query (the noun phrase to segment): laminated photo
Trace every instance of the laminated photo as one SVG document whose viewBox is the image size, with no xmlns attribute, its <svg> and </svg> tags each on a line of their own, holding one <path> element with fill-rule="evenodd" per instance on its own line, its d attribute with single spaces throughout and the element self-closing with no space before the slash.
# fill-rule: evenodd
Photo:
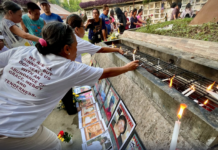
<svg viewBox="0 0 218 150">
<path fill-rule="evenodd" d="M 100 109 L 102 117 L 104 120 L 106 125 L 108 125 L 109 122 L 117 106 L 119 101 L 119 97 L 118 95 L 112 86 L 111 86 L 108 93 L 107 97 L 104 103 L 102 108 Z"/>
<path fill-rule="evenodd" d="M 95 96 L 97 95 L 99 91 L 99 87 L 100 87 L 98 83 L 99 82 L 96 82 L 93 88 Z"/>
<path fill-rule="evenodd" d="M 86 107 L 90 105 L 95 103 L 95 100 L 93 96 L 92 91 L 79 95 L 78 100 L 81 100 L 81 102 L 79 102 L 79 105 L 78 103 L 79 107 Z"/>
<path fill-rule="evenodd" d="M 93 139 L 83 144 L 82 145 L 82 149 L 85 150 L 108 150 L 112 148 L 112 146 L 110 136 L 107 130 L 106 132 L 105 132 Z"/>
<path fill-rule="evenodd" d="M 112 141 L 112 145 L 114 150 L 118 150 L 122 149 L 122 148 L 131 134 L 134 129 L 136 125 L 130 114 L 121 100 L 120 101 L 117 107 L 109 124 L 108 128 L 110 136 Z"/>
<path fill-rule="evenodd" d="M 80 87 L 76 87 L 74 88 L 74 92 L 75 94 L 79 94 L 85 92 L 87 92 L 91 90 L 91 86 L 84 86 Z"/>
<path fill-rule="evenodd" d="M 100 109 L 103 105 L 103 104 L 106 99 L 107 93 L 109 89 L 110 85 L 110 83 L 108 79 L 101 79 L 103 80 L 99 80 L 99 86 L 100 84 L 99 90 L 99 94 L 98 92 L 97 98 L 99 105 Z"/>
<path fill-rule="evenodd" d="M 100 121 L 100 112 L 99 111 L 95 111 L 95 112 L 88 114 L 89 115 L 79 117 L 79 128 L 83 128 L 87 126 L 97 122 Z"/>
<path fill-rule="evenodd" d="M 105 126 L 102 121 L 99 121 L 95 123 L 85 127 L 81 129 L 79 130 L 81 130 L 81 134 L 83 142 L 84 143 L 100 135 L 104 132 L 105 132 L 106 129 Z"/>
<path fill-rule="evenodd" d="M 135 130 L 130 138 L 129 137 L 128 143 L 126 143 L 123 149 L 126 150 L 146 150 L 138 136 Z"/>
<path fill-rule="evenodd" d="M 94 104 L 90 105 L 86 107 L 82 107 L 80 113 L 79 111 L 78 116 L 81 116 L 79 115 L 84 116 L 94 112 L 99 110 L 99 109 L 98 105 Z"/>
</svg>

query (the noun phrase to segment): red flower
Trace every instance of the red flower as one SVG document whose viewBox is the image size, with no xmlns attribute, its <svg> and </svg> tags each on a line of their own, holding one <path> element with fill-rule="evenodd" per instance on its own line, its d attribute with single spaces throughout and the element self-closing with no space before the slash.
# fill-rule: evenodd
<svg viewBox="0 0 218 150">
<path fill-rule="evenodd" d="M 58 135 L 60 134 L 62 138 L 63 134 L 64 136 L 64 131 L 62 131 L 64 130 L 60 131 Z"/>
<path fill-rule="evenodd" d="M 150 15 L 153 16 L 153 14 Z"/>
</svg>

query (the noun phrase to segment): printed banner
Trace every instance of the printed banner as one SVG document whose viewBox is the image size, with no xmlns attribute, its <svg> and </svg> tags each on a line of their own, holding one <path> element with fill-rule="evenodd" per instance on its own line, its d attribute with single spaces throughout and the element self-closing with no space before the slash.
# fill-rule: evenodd
<svg viewBox="0 0 218 150">
<path fill-rule="evenodd" d="M 83 92 L 90 91 L 91 89 L 91 87 L 89 86 L 83 86 L 81 87 L 76 87 L 74 88 L 74 92 L 75 94 L 79 94 Z"/>
<path fill-rule="evenodd" d="M 99 108 L 97 104 L 93 104 L 91 105 L 90 105 L 86 107 L 82 107 L 81 111 L 78 113 L 78 117 L 79 115 L 84 116 L 99 110 Z"/>
<path fill-rule="evenodd" d="M 101 79 L 103 80 L 99 80 L 99 86 L 100 84 L 99 92 L 97 96 L 98 104 L 99 102 L 99 107 L 101 108 L 103 104 L 106 99 L 106 96 L 110 86 L 110 83 L 108 79 Z"/>
<path fill-rule="evenodd" d="M 79 127 L 80 129 L 92 124 L 97 122 L 100 121 L 100 112 L 99 111 L 95 111 L 95 112 L 89 114 L 85 116 L 79 116 L 78 114 L 79 122 Z"/>
<path fill-rule="evenodd" d="M 125 145 L 123 149 L 126 150 L 146 150 L 138 136 L 135 130 L 132 135 L 129 139 L 128 141 Z"/>
<path fill-rule="evenodd" d="M 90 140 L 91 139 L 92 139 L 100 135 L 104 132 L 105 132 L 106 129 L 102 121 L 98 121 L 100 122 L 97 122 L 84 128 L 80 129 L 81 131 L 82 138 L 83 142 L 84 143 Z"/>
<path fill-rule="evenodd" d="M 98 136 L 95 138 L 91 140 L 86 143 L 82 144 L 82 146 L 83 150 L 107 150 L 111 149 L 112 146 L 110 136 L 108 132 L 109 131 L 107 131 L 103 133 L 99 136 Z"/>
<path fill-rule="evenodd" d="M 108 126 L 108 124 L 112 116 L 119 101 L 119 97 L 112 86 L 110 87 L 112 88 L 110 88 L 106 99 L 104 103 L 102 108 L 101 109 L 101 113 L 102 117 L 104 120 L 106 125 Z"/>
<path fill-rule="evenodd" d="M 120 99 L 120 101 L 117 108 L 116 109 L 111 120 L 108 128 L 109 132 L 112 142 L 113 148 L 114 150 L 118 150 L 122 149 L 123 146 L 131 134 L 133 130 L 135 127 L 135 123 L 126 108 L 122 101 Z"/>
</svg>

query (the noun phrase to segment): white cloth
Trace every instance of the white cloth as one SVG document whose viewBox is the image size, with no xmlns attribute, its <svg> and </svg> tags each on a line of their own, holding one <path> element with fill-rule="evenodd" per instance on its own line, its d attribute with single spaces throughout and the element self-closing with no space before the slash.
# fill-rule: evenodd
<svg viewBox="0 0 218 150">
<path fill-rule="evenodd" d="M 44 126 L 40 126 L 40 127 L 36 134 L 35 133 L 32 137 L 24 138 L 8 138 L 0 139 L 0 146 L 2 150 L 60 150 L 62 149 L 61 144 L 59 139 L 58 139 L 56 134 L 45 127 Z"/>
<path fill-rule="evenodd" d="M 96 141 L 92 142 L 93 143 L 89 146 L 87 146 L 87 150 L 102 150 L 102 146 L 99 141 Z"/>
<path fill-rule="evenodd" d="M 8 49 L 5 45 L 0 51 L 0 53 L 2 53 L 8 50 Z"/>
<path fill-rule="evenodd" d="M 89 42 L 82 39 L 75 34 L 77 42 L 77 56 L 75 61 L 82 63 L 82 61 L 81 54 L 86 53 L 90 53 L 92 55 L 99 51 L 102 47 L 95 45 Z"/>
<path fill-rule="evenodd" d="M 4 135 L 10 137 L 29 137 L 35 134 L 39 127 L 60 101 L 69 90 L 71 87 L 76 86 L 88 85 L 92 86 L 96 83 L 103 73 L 103 69 L 91 67 L 87 65 L 79 63 L 76 63 L 60 56 L 51 54 L 44 56 L 39 53 L 35 47 L 31 46 L 32 47 L 21 47 L 15 48 L 0 54 L 0 68 L 4 68 L 3 73 L 0 77 L 0 135 Z"/>
<path fill-rule="evenodd" d="M 184 9 L 180 17 L 182 18 L 186 18 L 185 17 L 188 13 L 191 19 L 192 18 L 194 13 L 193 11 L 189 9 L 185 9 L 185 11 Z"/>
</svg>

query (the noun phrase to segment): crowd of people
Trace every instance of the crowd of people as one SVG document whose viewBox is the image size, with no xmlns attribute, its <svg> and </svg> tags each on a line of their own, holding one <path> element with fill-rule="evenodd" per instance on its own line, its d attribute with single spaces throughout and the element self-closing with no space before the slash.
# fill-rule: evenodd
<svg viewBox="0 0 218 150">
<path fill-rule="evenodd" d="M 0 36 L 0 113 L 0 148 L 6 150 L 26 150 L 53 149 L 60 150 L 61 146 L 56 134 L 40 124 L 44 123 L 43 122 L 56 106 L 62 98 L 66 108 L 73 103 L 72 99 L 68 99 L 67 93 L 72 94 L 72 87 L 77 86 L 89 85 L 92 86 L 101 79 L 117 76 L 126 72 L 134 70 L 138 67 L 139 61 L 133 61 L 121 67 L 107 68 L 97 68 L 86 65 L 81 62 L 81 53 L 88 53 L 92 54 L 99 53 L 108 53 L 115 52 L 123 54 L 123 51 L 117 48 L 102 47 L 92 44 L 96 33 L 103 33 L 103 39 L 107 37 L 111 30 L 105 27 L 110 25 L 110 18 L 107 16 L 108 10 L 107 6 L 99 19 L 99 12 L 97 9 L 93 10 L 93 15 L 94 19 L 89 21 L 85 26 L 81 17 L 75 14 L 68 16 L 66 23 L 56 14 L 51 13 L 50 8 L 50 3 L 46 0 L 40 0 L 40 7 L 36 4 L 32 2 L 27 3 L 28 13 L 22 16 L 22 8 L 16 3 L 11 1 L 7 1 L 2 4 L 5 15 L 1 21 L 2 25 L 2 36 Z M 82 39 L 87 28 L 91 28 L 89 36 L 91 43 Z M 68 114 L 75 114 L 78 110 L 71 110 L 68 108 Z M 43 9 L 44 13 L 40 15 L 40 9 Z M 22 29 L 16 24 L 21 23 Z M 97 29 L 96 25 L 101 25 Z M 99 38 L 98 34 L 95 38 Z"/>
</svg>

